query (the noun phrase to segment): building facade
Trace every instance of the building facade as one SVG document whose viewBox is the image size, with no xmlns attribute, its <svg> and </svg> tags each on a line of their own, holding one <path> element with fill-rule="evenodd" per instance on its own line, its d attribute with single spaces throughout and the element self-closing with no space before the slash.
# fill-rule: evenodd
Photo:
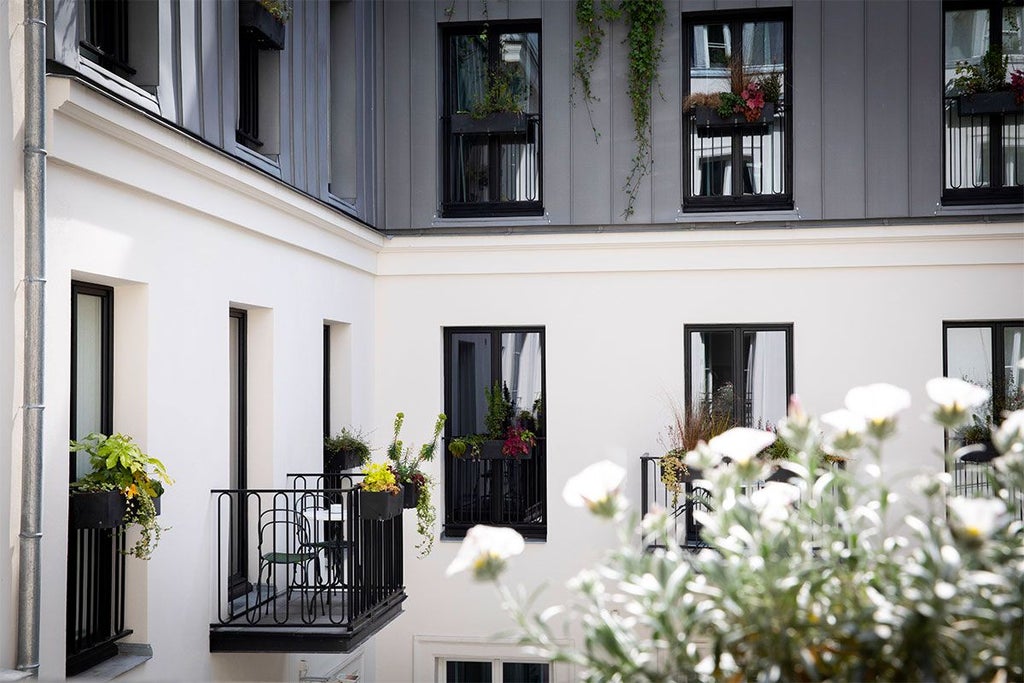
<svg viewBox="0 0 1024 683">
<path fill-rule="evenodd" d="M 793 391 L 817 414 L 838 406 L 851 386 L 884 380 L 908 388 L 921 406 L 925 380 L 947 372 L 1015 392 L 1024 330 L 1024 118 L 1020 108 L 974 111 L 950 87 L 957 65 L 977 65 L 994 46 L 1008 56 L 1009 69 L 1024 68 L 1021 4 L 994 2 L 664 0 L 663 52 L 649 114 L 653 166 L 631 197 L 624 189 L 636 155 L 625 25 L 610 24 L 590 76 L 591 102 L 573 73 L 577 3 L 545 0 L 296 0 L 285 23 L 260 18 L 258 3 L 241 0 L 49 0 L 46 4 L 46 282 L 39 677 L 51 681 L 118 651 L 100 640 L 81 642 L 83 560 L 76 559 L 66 491 L 81 465 L 67 454 L 66 441 L 96 431 L 130 433 L 176 477 L 162 504 L 163 537 L 153 559 L 124 561 L 123 619 L 108 627 L 151 659 L 124 675 L 135 680 L 299 680 L 301 674 L 386 681 L 571 680 L 573 671 L 536 662 L 498 634 L 512 627 L 492 589 L 443 575 L 467 529 L 478 522 L 511 525 L 530 540 L 509 571 L 511 581 L 547 586 L 545 605 L 563 602 L 565 581 L 615 543 L 613 531 L 562 503 L 564 481 L 591 462 L 609 458 L 628 469 L 627 496 L 640 504 L 641 455 L 659 455 L 674 403 L 690 407 L 724 402 L 733 421 L 757 426 L 780 418 Z M 439 412 L 448 414 L 444 441 L 486 431 L 487 391 L 497 384 L 531 420 L 539 441 L 528 459 L 457 459 L 444 450 L 430 466 L 438 509 L 435 550 L 418 559 L 414 516 L 393 524 L 402 560 L 394 595 L 322 637 L 290 619 L 232 624 L 233 604 L 260 594 L 261 546 L 235 546 L 255 520 L 237 519 L 247 492 L 297 490 L 295 473 L 322 472 L 321 438 L 351 424 L 368 431 L 380 461 L 396 411 L 406 414 L 405 439 L 422 444 Z M 0 669 L 16 668 L 23 413 L 25 3 L 7 0 L 0 11 L 0 348 L 0 405 L 11 418 L 0 444 L 0 518 L 9 550 L 0 564 Z M 752 80 L 779 84 L 771 112 L 715 124 L 682 105 L 687 95 L 725 91 L 735 62 Z M 910 418 L 896 441 L 893 475 L 943 467 L 941 429 Z"/>
</svg>

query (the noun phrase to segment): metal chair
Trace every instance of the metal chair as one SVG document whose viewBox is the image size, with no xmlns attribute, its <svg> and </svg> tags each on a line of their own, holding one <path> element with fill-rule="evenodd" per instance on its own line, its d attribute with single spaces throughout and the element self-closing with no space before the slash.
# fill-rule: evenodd
<svg viewBox="0 0 1024 683">
<path fill-rule="evenodd" d="M 313 563 L 316 574 L 319 575 L 319 549 L 312 545 L 308 519 L 294 509 L 276 507 L 263 511 L 259 517 L 258 552 L 259 560 L 258 583 L 263 584 L 264 570 L 266 574 L 266 584 L 271 591 L 276 590 L 276 567 L 283 567 L 286 572 L 286 606 L 290 601 L 293 590 L 314 590 L 314 595 L 310 602 L 311 614 L 317 586 L 310 582 L 309 564 Z M 269 612 L 270 604 L 269 600 L 264 611 Z M 302 609 L 303 617 L 306 620 L 306 610 Z"/>
</svg>

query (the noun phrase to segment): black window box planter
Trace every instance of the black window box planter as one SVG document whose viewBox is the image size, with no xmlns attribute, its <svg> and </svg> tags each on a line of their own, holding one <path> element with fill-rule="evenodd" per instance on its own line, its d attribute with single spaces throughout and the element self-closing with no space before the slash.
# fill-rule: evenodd
<svg viewBox="0 0 1024 683">
<path fill-rule="evenodd" d="M 766 103 L 762 109 L 760 117 L 756 120 L 751 122 L 741 115 L 724 118 L 719 115 L 716 109 L 704 106 L 696 106 L 693 111 L 693 119 L 699 138 L 730 136 L 737 133 L 744 135 L 765 135 L 771 131 L 776 106 L 772 103 Z"/>
<path fill-rule="evenodd" d="M 361 519 L 371 521 L 380 521 L 387 520 L 400 515 L 403 509 L 404 495 L 401 491 L 396 495 L 385 491 L 372 492 L 360 490 L 360 513 Z"/>
<path fill-rule="evenodd" d="M 482 118 L 474 118 L 470 114 L 460 113 L 453 114 L 451 118 L 451 133 L 456 134 L 525 134 L 529 131 L 530 117 L 524 113 L 504 112 L 488 114 Z"/>
<path fill-rule="evenodd" d="M 285 24 L 276 19 L 258 0 L 240 0 L 238 7 L 239 17 L 239 27 L 250 32 L 256 36 L 257 44 L 261 49 L 284 50 L 286 29 Z"/>
<path fill-rule="evenodd" d="M 336 474 L 360 467 L 363 463 L 359 453 L 350 451 L 333 452 L 324 448 L 324 472 L 328 474 Z"/>
<path fill-rule="evenodd" d="M 111 529 L 122 525 L 127 509 L 127 501 L 124 495 L 119 491 L 105 491 L 91 492 L 73 491 L 70 496 L 69 507 L 69 519 L 71 527 L 75 529 Z"/>
<path fill-rule="evenodd" d="M 411 509 L 415 508 L 420 494 L 421 486 L 411 483 L 403 483 L 403 509 Z"/>
<path fill-rule="evenodd" d="M 1008 114 L 1018 114 L 1024 112 L 1024 105 L 1017 104 L 1013 92 L 1009 91 L 978 93 L 958 96 L 958 108 L 960 116 L 975 115 Z"/>
</svg>

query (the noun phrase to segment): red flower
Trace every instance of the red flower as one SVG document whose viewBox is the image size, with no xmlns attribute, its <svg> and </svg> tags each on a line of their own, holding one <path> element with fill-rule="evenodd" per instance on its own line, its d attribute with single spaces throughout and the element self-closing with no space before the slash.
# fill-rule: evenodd
<svg viewBox="0 0 1024 683">
<path fill-rule="evenodd" d="M 508 431 L 502 447 L 502 454 L 508 457 L 517 457 L 527 455 L 535 443 L 535 437 L 533 433 L 520 427 L 511 427 Z"/>
</svg>

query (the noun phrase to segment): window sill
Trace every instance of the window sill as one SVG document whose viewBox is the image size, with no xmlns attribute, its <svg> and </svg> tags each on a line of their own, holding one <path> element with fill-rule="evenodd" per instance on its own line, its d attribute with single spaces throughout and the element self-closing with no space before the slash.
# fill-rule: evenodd
<svg viewBox="0 0 1024 683">
<path fill-rule="evenodd" d="M 798 206 L 793 209 L 775 210 L 762 210 L 742 211 L 738 210 L 726 211 L 689 211 L 679 210 L 675 219 L 675 223 L 726 223 L 743 224 L 761 222 L 786 222 L 803 220 Z"/>
<path fill-rule="evenodd" d="M 235 156 L 255 167 L 281 179 L 281 168 L 278 160 L 254 151 L 247 147 L 236 142 L 234 152 Z"/>
<path fill-rule="evenodd" d="M 998 214 L 1006 214 L 1019 215 L 1024 212 L 1024 204 L 1018 203 L 1009 204 L 999 203 L 981 203 L 973 205 L 947 205 L 937 204 L 933 215 L 940 216 L 964 216 Z"/>
<path fill-rule="evenodd" d="M 131 103 L 157 116 L 161 116 L 160 106 L 156 95 L 122 78 L 84 57 L 79 54 L 79 70 L 82 75 Z"/>
<path fill-rule="evenodd" d="M 550 216 L 546 212 L 542 215 L 534 216 L 504 216 L 470 217 L 460 218 L 435 216 L 431 222 L 430 227 L 458 228 L 479 227 L 496 227 L 546 226 L 551 224 Z"/>
<path fill-rule="evenodd" d="M 71 677 L 67 680 L 86 680 L 92 682 L 111 681 L 120 676 L 141 666 L 151 659 L 153 655 L 152 646 L 144 643 L 119 643 L 117 655 L 90 668 L 75 676 Z"/>
</svg>

